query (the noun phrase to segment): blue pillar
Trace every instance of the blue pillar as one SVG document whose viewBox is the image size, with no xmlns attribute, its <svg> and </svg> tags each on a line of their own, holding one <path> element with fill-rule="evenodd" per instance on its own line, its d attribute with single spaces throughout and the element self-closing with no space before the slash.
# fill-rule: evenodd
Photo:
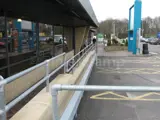
<svg viewBox="0 0 160 120">
<path fill-rule="evenodd" d="M 130 52 L 133 52 L 133 31 L 130 31 Z"/>
<path fill-rule="evenodd" d="M 129 28 L 128 33 L 128 51 L 133 52 L 133 54 L 136 54 L 137 50 L 137 31 L 140 27 L 141 29 L 141 13 L 142 9 L 141 11 L 142 4 L 141 0 L 135 0 L 134 4 L 129 10 L 129 19 L 128 30 Z M 132 14 L 131 11 L 134 7 L 134 14 L 133 12 L 134 16 L 133 29 L 131 29 L 131 22 L 132 16 L 131 18 Z"/>
<path fill-rule="evenodd" d="M 22 35 L 20 34 L 22 31 L 21 22 L 19 22 L 16 20 L 14 20 L 14 22 L 15 26 L 18 31 L 18 37 L 19 35 L 18 40 L 18 52 L 22 52 Z"/>
<path fill-rule="evenodd" d="M 137 52 L 137 39 L 136 41 L 137 37 L 137 31 L 140 27 L 141 29 L 141 13 L 142 9 L 141 11 L 142 5 L 142 4 L 141 0 L 135 0 L 134 7 L 134 23 L 133 38 L 133 46 L 132 44 L 133 48 L 133 54 L 136 54 Z"/>
</svg>

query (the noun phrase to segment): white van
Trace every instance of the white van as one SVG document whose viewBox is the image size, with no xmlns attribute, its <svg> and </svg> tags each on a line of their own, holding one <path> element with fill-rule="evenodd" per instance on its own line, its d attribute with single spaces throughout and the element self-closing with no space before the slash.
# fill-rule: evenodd
<svg viewBox="0 0 160 120">
<path fill-rule="evenodd" d="M 62 44 L 63 42 L 63 36 L 61 35 L 54 35 L 54 43 Z M 64 43 L 67 44 L 66 39 L 64 36 Z"/>
</svg>

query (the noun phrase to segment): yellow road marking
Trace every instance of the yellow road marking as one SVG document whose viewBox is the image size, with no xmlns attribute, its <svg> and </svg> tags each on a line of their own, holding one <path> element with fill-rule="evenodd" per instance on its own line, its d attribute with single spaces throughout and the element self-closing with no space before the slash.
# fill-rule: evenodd
<svg viewBox="0 0 160 120">
<path fill-rule="evenodd" d="M 104 74 L 108 74 L 108 73 L 118 73 L 118 74 L 130 74 L 135 72 L 130 72 L 128 71 L 128 72 L 125 71 L 125 72 L 122 72 L 122 71 L 97 71 L 97 73 L 104 73 Z M 139 71 L 139 72 L 137 71 L 135 74 L 158 74 L 160 71 L 157 72 L 146 72 L 146 71 Z M 138 72 L 138 73 L 137 72 Z"/>
<path fill-rule="evenodd" d="M 100 96 L 107 95 L 113 95 L 117 97 L 119 97 L 125 99 L 128 97 L 118 94 L 117 94 L 113 92 L 103 92 L 105 93 L 96 94 L 98 95 L 94 95 L 90 98 L 96 98 Z"/>
<path fill-rule="evenodd" d="M 146 70 L 144 69 L 140 69 L 142 68 L 135 70 L 130 70 L 125 73 L 133 73 L 138 71 L 141 72 L 141 70 Z"/>
<path fill-rule="evenodd" d="M 143 97 L 148 97 L 152 95 L 156 95 L 160 96 L 160 93 L 152 92 L 141 95 L 136 97 L 132 98 L 127 97 L 113 92 L 103 92 L 105 93 L 101 93 L 96 95 L 91 96 L 90 99 L 99 100 L 114 100 L 118 101 L 116 100 L 121 101 L 160 101 L 160 98 L 156 99 L 149 99 Z M 117 97 L 118 98 L 111 98 L 103 97 L 103 95 L 113 95 Z"/>
<path fill-rule="evenodd" d="M 156 60 L 116 60 L 112 59 L 114 60 L 108 60 L 111 62 L 112 61 L 116 63 L 116 62 L 121 63 L 140 63 L 145 64 L 148 63 L 149 64 L 158 63 L 156 64 L 160 63 L 160 61 Z"/>
<path fill-rule="evenodd" d="M 107 100 L 120 101 L 151 101 L 151 102 L 155 101 L 160 102 L 160 99 L 133 99 L 129 98 L 125 99 L 121 98 L 104 98 L 99 97 L 95 98 L 91 98 L 91 99 L 96 100 L 106 100 L 107 102 Z"/>
<path fill-rule="evenodd" d="M 117 70 L 120 70 L 118 68 L 116 69 L 109 69 L 101 68 L 97 68 L 100 69 L 101 72 L 104 72 L 102 71 L 107 72 L 113 73 L 111 72 L 116 72 L 120 73 L 121 72 Z"/>
<path fill-rule="evenodd" d="M 148 93 L 135 97 L 135 99 L 139 99 L 153 95 L 159 95 L 160 97 L 160 93 L 153 92 L 149 92 L 151 93 Z"/>
<path fill-rule="evenodd" d="M 152 65 L 155 67 L 159 67 L 160 65 Z"/>
<path fill-rule="evenodd" d="M 111 68 L 109 69 L 97 67 L 98 69 L 103 70 L 135 70 L 139 69 L 152 70 L 154 71 L 159 70 L 160 72 L 160 68 Z"/>
<path fill-rule="evenodd" d="M 121 73 L 128 74 L 132 73 L 141 74 L 159 74 L 160 72 L 160 68 L 115 68 L 109 69 L 101 68 L 97 68 L 100 69 L 96 72 L 99 73 Z M 148 70 L 150 71 L 147 71 Z"/>
<path fill-rule="evenodd" d="M 157 72 L 153 72 L 153 74 L 158 74 L 160 71 L 155 71 Z"/>
</svg>

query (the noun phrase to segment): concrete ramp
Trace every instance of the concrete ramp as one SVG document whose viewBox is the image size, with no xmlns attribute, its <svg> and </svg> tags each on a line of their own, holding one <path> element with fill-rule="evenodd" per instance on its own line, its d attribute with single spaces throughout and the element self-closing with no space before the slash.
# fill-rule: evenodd
<svg viewBox="0 0 160 120">
<path fill-rule="evenodd" d="M 27 104 L 16 114 L 10 119 L 12 120 L 52 120 L 52 99 L 51 94 L 50 92 L 46 92 L 46 88 L 45 88 L 38 94 Z M 57 77 L 50 83 L 50 87 L 51 86 L 54 84 L 79 84 L 92 58 L 95 53 L 95 51 L 91 51 L 81 63 L 75 69 L 73 73 L 74 74 L 62 74 Z M 61 91 L 58 96 L 58 97 L 59 115 L 61 116 L 65 110 L 71 98 L 74 93 L 75 92 Z"/>
</svg>

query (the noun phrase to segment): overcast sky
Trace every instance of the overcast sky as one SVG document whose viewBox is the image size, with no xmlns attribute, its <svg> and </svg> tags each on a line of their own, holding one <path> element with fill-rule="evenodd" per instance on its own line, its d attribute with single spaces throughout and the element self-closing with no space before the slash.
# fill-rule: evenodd
<svg viewBox="0 0 160 120">
<path fill-rule="evenodd" d="M 124 18 L 128 18 L 129 14 L 129 8 L 133 5 L 134 1 L 135 0 L 90 0 L 96 15 L 99 22 L 100 21 L 105 20 L 107 18 L 118 18 L 122 19 Z M 142 18 L 149 16 L 153 18 L 153 17 L 158 16 L 160 16 L 160 0 L 142 0 Z"/>
</svg>

